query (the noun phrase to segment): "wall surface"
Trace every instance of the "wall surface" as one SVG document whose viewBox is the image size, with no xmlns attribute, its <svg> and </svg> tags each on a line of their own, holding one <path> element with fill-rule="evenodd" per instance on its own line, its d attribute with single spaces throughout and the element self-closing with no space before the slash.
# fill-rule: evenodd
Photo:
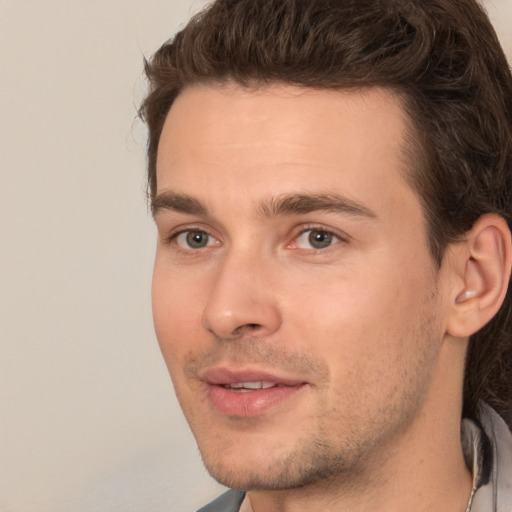
<svg viewBox="0 0 512 512">
<path fill-rule="evenodd" d="M 0 284 L 0 512 L 157 512 L 192 511 L 219 492 L 220 487 L 207 476 L 178 407 L 153 334 L 150 305 L 150 281 L 155 233 L 144 201 L 144 129 L 135 120 L 136 106 L 143 94 L 142 55 L 148 56 L 202 5 L 205 0 L 0 0 Z M 512 0 L 494 0 L 486 3 L 507 49 L 512 55 Z"/>
<path fill-rule="evenodd" d="M 0 144 L 0 286 L 0 512 L 115 512 L 192 510 L 219 491 L 202 468 L 194 443 L 178 407 L 153 332 L 150 304 L 150 283 L 155 234 L 144 200 L 145 131 L 135 120 L 136 106 L 143 94 L 142 56 L 149 55 L 205 2 L 176 0 L 1 0 L 0 5 Z"/>
</svg>

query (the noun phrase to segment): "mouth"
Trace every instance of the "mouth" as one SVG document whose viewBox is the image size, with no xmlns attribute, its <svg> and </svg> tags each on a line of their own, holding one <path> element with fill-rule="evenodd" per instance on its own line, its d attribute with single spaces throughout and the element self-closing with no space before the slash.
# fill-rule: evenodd
<svg viewBox="0 0 512 512">
<path fill-rule="evenodd" d="M 208 386 L 208 399 L 210 404 L 216 412 L 226 416 L 244 418 L 262 416 L 273 410 L 279 410 L 292 402 L 296 395 L 307 387 L 307 383 L 301 379 L 292 378 L 259 371 L 235 371 L 224 368 L 210 368 L 200 373 L 200 377 Z"/>
<path fill-rule="evenodd" d="M 266 389 L 270 389 L 276 387 L 281 387 L 285 385 L 267 381 L 254 381 L 252 382 L 245 382 L 225 384 L 224 383 L 223 387 L 234 392 L 251 392 L 257 390 Z"/>
</svg>

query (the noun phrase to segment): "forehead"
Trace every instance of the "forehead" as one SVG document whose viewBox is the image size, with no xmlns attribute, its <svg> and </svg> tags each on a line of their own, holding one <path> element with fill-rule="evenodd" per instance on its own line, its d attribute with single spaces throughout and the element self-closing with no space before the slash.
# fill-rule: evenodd
<svg viewBox="0 0 512 512">
<path fill-rule="evenodd" d="M 375 134 L 380 137 L 382 128 L 389 133 L 388 141 L 394 147 L 398 135 L 400 139 L 408 120 L 398 96 L 387 89 L 377 87 L 351 90 L 332 90 L 307 88 L 278 83 L 250 89 L 231 82 L 224 85 L 212 86 L 197 85 L 186 88 L 175 100 L 166 119 L 161 138 L 173 137 L 177 142 L 188 141 L 191 129 L 197 133 L 197 128 L 201 129 L 201 136 L 207 137 L 211 144 L 246 143 L 263 134 L 263 126 L 268 135 L 274 134 L 280 141 L 289 142 L 302 141 L 297 135 L 305 135 L 305 129 L 313 144 L 323 138 L 327 143 L 334 138 L 339 140 L 347 137 L 347 126 L 352 137 L 358 137 L 362 140 L 368 139 Z M 332 132 L 334 126 L 338 131 Z"/>
<path fill-rule="evenodd" d="M 167 117 L 160 140 L 157 162 L 157 192 L 170 191 L 209 195 L 208 200 L 260 196 L 270 193 L 325 192 L 337 187 L 347 196 L 362 200 L 380 197 L 382 201 L 392 201 L 399 189 L 407 188 L 404 170 L 410 166 L 404 151 L 405 135 L 408 129 L 408 119 L 398 98 L 387 90 L 376 88 L 352 91 L 317 90 L 280 84 L 251 89 L 232 84 L 218 86 L 196 86 L 188 88 L 178 96 Z"/>
</svg>

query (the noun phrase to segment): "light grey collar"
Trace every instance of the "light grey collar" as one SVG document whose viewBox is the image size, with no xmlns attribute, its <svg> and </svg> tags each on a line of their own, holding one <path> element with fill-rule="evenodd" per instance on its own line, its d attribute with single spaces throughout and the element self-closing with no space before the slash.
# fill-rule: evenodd
<svg viewBox="0 0 512 512">
<path fill-rule="evenodd" d="M 512 512 L 512 434 L 503 420 L 491 407 L 481 402 L 479 406 L 478 421 L 463 419 L 461 426 L 462 442 L 465 457 L 469 467 L 473 469 L 473 488 L 471 496 L 466 512 Z"/>
</svg>

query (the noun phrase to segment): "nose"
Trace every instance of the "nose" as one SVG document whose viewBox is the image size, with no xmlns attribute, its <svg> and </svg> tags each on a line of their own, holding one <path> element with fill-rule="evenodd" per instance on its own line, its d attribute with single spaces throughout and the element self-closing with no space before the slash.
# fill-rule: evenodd
<svg viewBox="0 0 512 512">
<path fill-rule="evenodd" d="M 210 295 L 203 314 L 203 326 L 218 338 L 227 340 L 241 337 L 245 335 L 251 336 L 266 337 L 276 332 L 280 327 L 282 320 L 278 304 L 278 298 L 273 285 L 274 280 L 270 268 L 259 258 L 246 258 L 239 256 L 233 255 L 226 258 L 219 269 Z"/>
</svg>

